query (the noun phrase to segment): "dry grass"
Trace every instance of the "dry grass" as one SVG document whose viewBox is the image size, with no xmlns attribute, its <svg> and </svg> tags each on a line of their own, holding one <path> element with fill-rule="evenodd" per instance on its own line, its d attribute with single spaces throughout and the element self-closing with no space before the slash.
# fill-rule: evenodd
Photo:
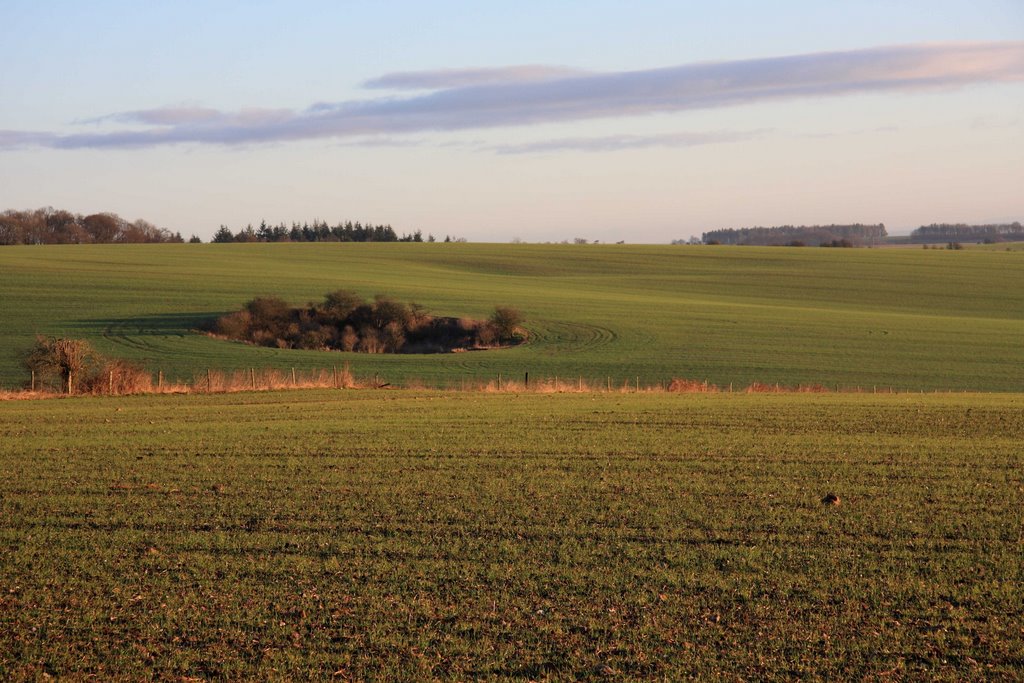
<svg viewBox="0 0 1024 683">
<path fill-rule="evenodd" d="M 98 395 L 229 393 L 252 391 L 279 391 L 296 389 L 372 389 L 399 388 L 409 390 L 439 390 L 487 393 L 679 393 L 700 394 L 732 392 L 750 394 L 863 393 L 896 393 L 892 388 L 830 387 L 818 384 L 790 386 L 754 382 L 744 387 L 721 387 L 706 380 L 675 378 L 666 383 L 642 384 L 633 378 L 620 381 L 609 378 L 601 380 L 556 377 L 511 379 L 500 376 L 488 379 L 461 378 L 442 387 L 417 379 L 407 379 L 400 384 L 394 384 L 376 375 L 369 378 L 355 378 L 348 366 L 308 370 L 255 369 L 226 371 L 211 370 L 194 376 L 191 381 L 167 381 L 129 364 L 115 360 L 110 362 L 85 391 L 78 394 Z M 24 389 L 20 390 L 0 390 L 0 400 L 16 400 L 50 398 L 66 396 L 63 392 Z"/>
<path fill-rule="evenodd" d="M 342 389 L 365 388 L 372 385 L 366 382 L 356 380 L 346 364 L 343 368 L 319 369 L 305 371 L 258 370 L 254 369 L 228 372 L 212 371 L 196 376 L 191 386 L 191 391 L 206 393 L 231 393 L 245 391 L 273 391 L 291 389 L 334 388 Z"/>
<path fill-rule="evenodd" d="M 695 393 L 718 393 L 720 390 L 718 386 L 713 384 L 709 384 L 706 380 L 702 382 L 701 381 L 679 378 L 674 378 L 668 386 L 668 392 Z"/>
</svg>

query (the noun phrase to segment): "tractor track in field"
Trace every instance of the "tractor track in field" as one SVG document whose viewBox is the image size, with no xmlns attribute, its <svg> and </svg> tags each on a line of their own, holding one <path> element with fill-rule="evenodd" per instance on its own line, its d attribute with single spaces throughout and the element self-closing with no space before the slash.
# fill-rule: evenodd
<svg viewBox="0 0 1024 683">
<path fill-rule="evenodd" d="M 526 344 L 532 347 L 538 353 L 544 355 L 553 355 L 558 353 L 588 351 L 616 343 L 619 338 L 618 333 L 610 328 L 584 323 L 572 323 L 544 319 L 536 321 L 538 327 L 532 327 Z M 470 372 L 498 368 L 503 364 L 491 362 L 493 357 L 483 352 L 470 351 L 458 355 L 458 359 L 453 359 L 449 364 L 452 368 Z"/>
<path fill-rule="evenodd" d="M 540 320 L 538 329 L 531 332 L 530 342 L 549 348 L 553 351 L 587 351 L 612 344 L 618 341 L 619 337 L 618 333 L 613 329 L 597 325 L 582 323 L 571 323 L 549 320 Z"/>
<path fill-rule="evenodd" d="M 104 329 L 102 335 L 104 339 L 113 345 L 143 351 L 155 351 L 161 346 L 146 339 L 151 338 L 166 336 L 158 331 L 144 328 L 135 323 L 122 323 L 108 324 Z"/>
</svg>

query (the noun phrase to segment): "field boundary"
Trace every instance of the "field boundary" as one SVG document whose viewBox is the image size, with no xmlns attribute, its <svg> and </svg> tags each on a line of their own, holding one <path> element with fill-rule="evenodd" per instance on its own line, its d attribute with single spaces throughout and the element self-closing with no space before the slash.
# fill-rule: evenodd
<svg viewBox="0 0 1024 683">
<path fill-rule="evenodd" d="M 243 370 L 210 370 L 197 374 L 190 380 L 165 380 L 163 373 L 135 375 L 133 382 L 121 382 L 113 371 L 108 382 L 101 383 L 91 391 L 69 392 L 65 389 L 33 385 L 11 390 L 0 389 L 0 400 L 25 400 L 93 396 L 113 396 L 171 394 L 217 394 L 318 389 L 353 390 L 407 390 L 483 393 L 600 393 L 759 394 L 943 394 L 966 393 L 960 390 L 914 390 L 875 385 L 870 387 L 814 384 L 789 385 L 754 381 L 748 384 L 717 385 L 708 381 L 675 377 L 652 383 L 637 377 L 627 378 L 608 376 L 600 378 L 586 377 L 537 377 L 525 372 L 512 377 L 498 373 L 488 378 L 464 376 L 439 383 L 407 378 L 400 382 L 392 382 L 379 375 L 356 377 L 347 363 L 339 367 L 305 369 L 251 368 Z M 972 391 L 968 393 L 992 393 Z"/>
</svg>

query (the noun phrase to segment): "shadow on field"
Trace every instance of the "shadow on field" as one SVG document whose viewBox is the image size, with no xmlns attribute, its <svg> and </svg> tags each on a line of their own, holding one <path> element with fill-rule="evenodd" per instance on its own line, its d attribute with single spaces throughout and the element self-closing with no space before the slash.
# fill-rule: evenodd
<svg viewBox="0 0 1024 683">
<path fill-rule="evenodd" d="M 79 321 L 83 326 L 99 335 L 108 336 L 121 336 L 185 334 L 197 330 L 206 330 L 212 328 L 213 324 L 224 312 L 205 312 L 189 312 L 139 316 L 122 318 L 88 319 Z"/>
</svg>

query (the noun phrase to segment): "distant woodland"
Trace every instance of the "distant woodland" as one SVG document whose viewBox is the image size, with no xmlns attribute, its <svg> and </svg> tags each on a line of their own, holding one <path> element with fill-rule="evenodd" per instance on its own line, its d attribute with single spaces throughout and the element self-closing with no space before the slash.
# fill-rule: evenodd
<svg viewBox="0 0 1024 683">
<path fill-rule="evenodd" d="M 250 225 L 236 232 L 232 232 L 227 226 L 222 225 L 211 240 L 216 243 L 237 242 L 412 242 L 437 241 L 431 234 L 424 239 L 422 232 L 418 230 L 411 234 L 398 235 L 390 225 L 375 225 L 349 221 L 331 226 L 322 220 L 304 224 L 292 223 L 290 227 L 282 223 L 272 226 L 263 221 L 257 229 Z M 464 241 L 446 236 L 444 242 Z"/>
<path fill-rule="evenodd" d="M 68 211 L 47 207 L 28 211 L 8 210 L 0 213 L 0 245 L 78 244 L 97 243 L 179 243 L 184 241 L 181 234 L 157 227 L 145 220 L 127 221 L 116 214 L 107 212 L 88 215 L 74 214 Z"/>
<path fill-rule="evenodd" d="M 181 234 L 157 227 L 145 220 L 128 221 L 111 212 L 84 215 L 50 207 L 31 210 L 6 210 L 0 214 L 0 245 L 82 244 L 147 243 L 180 243 L 185 241 Z M 433 235 L 424 236 L 420 230 L 399 236 L 391 226 L 348 221 L 331 226 L 324 222 L 281 224 L 272 226 L 263 221 L 257 229 L 250 225 L 235 232 L 222 225 L 211 241 L 219 243 L 240 242 L 436 242 Z M 444 242 L 465 242 L 463 238 L 444 237 Z M 188 242 L 201 242 L 198 237 L 192 236 Z"/>
<path fill-rule="evenodd" d="M 755 227 L 735 229 L 722 229 L 703 233 L 702 238 L 703 243 L 710 244 L 764 246 L 862 246 L 880 244 L 885 241 L 887 234 L 884 224 L 870 225 L 852 224 L 846 225 L 786 226 L 770 227 Z"/>
<path fill-rule="evenodd" d="M 966 242 L 976 242 L 995 243 L 1009 241 L 1024 241 L 1024 227 L 1018 222 L 1007 224 L 994 224 L 978 225 L 956 224 L 933 224 L 915 229 L 910 236 L 910 242 L 915 243 Z"/>
</svg>

